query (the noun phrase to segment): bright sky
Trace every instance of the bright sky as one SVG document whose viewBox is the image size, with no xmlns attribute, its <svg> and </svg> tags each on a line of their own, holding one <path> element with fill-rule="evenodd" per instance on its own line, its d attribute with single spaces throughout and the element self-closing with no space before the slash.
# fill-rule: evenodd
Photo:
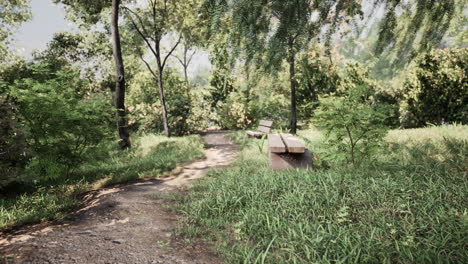
<svg viewBox="0 0 468 264">
<path fill-rule="evenodd" d="M 65 11 L 59 6 L 53 4 L 51 0 L 31 0 L 31 7 L 33 16 L 31 20 L 23 24 L 15 36 L 17 45 L 16 46 L 20 54 L 29 57 L 34 50 L 39 49 L 44 49 L 46 45 L 52 38 L 54 33 L 57 32 L 73 30 L 75 27 L 69 22 L 65 20 Z"/>
</svg>

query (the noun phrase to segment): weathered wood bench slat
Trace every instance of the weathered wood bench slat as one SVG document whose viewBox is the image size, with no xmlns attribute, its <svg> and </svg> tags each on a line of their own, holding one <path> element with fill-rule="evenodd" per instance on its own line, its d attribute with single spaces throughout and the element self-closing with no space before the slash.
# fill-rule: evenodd
<svg viewBox="0 0 468 264">
<path fill-rule="evenodd" d="M 286 147 L 283 142 L 279 134 L 269 134 L 268 137 L 269 148 L 269 152 L 276 153 L 282 153 L 286 152 Z"/>
<path fill-rule="evenodd" d="M 273 123 L 273 121 L 267 120 L 260 120 L 259 125 L 260 126 L 268 127 L 271 128 Z"/>
<path fill-rule="evenodd" d="M 305 151 L 305 145 L 298 139 L 292 135 L 290 134 L 281 134 L 283 141 L 286 146 L 289 153 L 304 153 Z"/>
</svg>

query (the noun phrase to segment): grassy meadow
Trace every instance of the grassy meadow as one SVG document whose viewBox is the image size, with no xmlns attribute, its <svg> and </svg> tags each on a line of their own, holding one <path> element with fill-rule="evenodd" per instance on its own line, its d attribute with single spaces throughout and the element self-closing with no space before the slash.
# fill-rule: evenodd
<svg viewBox="0 0 468 264">
<path fill-rule="evenodd" d="M 314 154 L 315 169 L 311 171 L 299 170 L 271 171 L 268 167 L 266 140 L 246 139 L 242 131 L 230 135 L 242 148 L 239 158 L 231 168 L 214 170 L 189 191 L 189 196 L 179 198 L 178 209 L 187 216 L 181 224 L 180 232 L 188 237 L 201 236 L 214 241 L 227 263 L 468 263 L 468 217 L 467 180 L 468 126 L 452 126 L 390 131 L 381 150 L 357 167 L 338 164 L 325 159 L 326 148 L 318 131 L 306 130 L 299 133 Z"/>
<path fill-rule="evenodd" d="M 122 183 L 147 177 L 158 177 L 175 168 L 177 163 L 192 160 L 203 156 L 203 144 L 199 136 L 192 136 L 176 138 L 168 138 L 151 134 L 136 139 L 131 150 L 124 151 L 118 150 L 114 141 L 110 145 L 115 148 L 104 150 L 110 152 L 109 158 L 98 162 L 84 164 L 66 178 L 56 178 L 45 182 L 13 185 L 8 188 L 9 193 L 0 194 L 0 229 L 22 224 L 53 219 L 60 219 L 67 215 L 67 211 L 80 203 L 80 193 L 118 183 Z"/>
</svg>

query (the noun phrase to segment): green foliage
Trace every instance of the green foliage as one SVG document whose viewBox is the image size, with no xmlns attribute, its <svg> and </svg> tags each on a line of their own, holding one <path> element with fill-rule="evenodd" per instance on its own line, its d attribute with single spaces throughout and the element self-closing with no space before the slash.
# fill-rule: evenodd
<svg viewBox="0 0 468 264">
<path fill-rule="evenodd" d="M 210 102 L 212 107 L 214 108 L 221 104 L 225 102 L 230 93 L 234 91 L 234 81 L 231 73 L 232 67 L 230 64 L 228 51 L 227 44 L 225 40 L 221 40 L 218 42 L 214 42 L 211 52 L 211 62 L 214 66 L 214 68 L 211 72 L 209 80 L 211 87 L 209 97 L 205 99 Z"/>
<path fill-rule="evenodd" d="M 348 63 L 344 68 L 345 73 L 340 76 L 338 93 L 340 93 L 356 86 L 367 86 L 372 96 L 372 104 L 382 104 L 392 109 L 388 113 L 387 119 L 383 122 L 388 126 L 395 127 L 399 127 L 398 113 L 399 101 L 401 98 L 401 91 L 395 91 L 394 87 L 389 87 L 385 82 L 371 78 L 371 73 L 368 67 L 358 63 Z"/>
<path fill-rule="evenodd" d="M 112 3 L 113 2 L 108 0 L 104 1 L 84 0 L 53 0 L 54 3 L 60 3 L 64 5 L 67 12 L 67 18 L 72 21 L 78 24 L 82 27 L 89 27 L 94 24 L 96 24 L 103 21 L 102 13 L 109 9 Z"/>
<path fill-rule="evenodd" d="M 33 193 L 26 193 L 18 196 L 13 199 L 7 199 L 0 197 L 0 229 L 4 228 L 10 225 L 16 225 L 45 221 L 51 219 L 55 219 L 62 220 L 66 215 L 68 209 L 79 204 L 79 200 L 76 198 L 77 193 L 71 192 L 64 186 L 61 187 L 50 189 L 41 188 Z"/>
<path fill-rule="evenodd" d="M 325 61 L 325 57 L 321 56 L 319 52 L 315 50 L 312 50 L 305 54 L 302 54 L 298 59 L 298 63 L 296 73 L 296 77 L 298 85 L 297 90 L 298 119 L 310 119 L 313 113 L 313 111 L 318 105 L 318 97 L 336 92 L 340 79 L 337 65 L 330 62 Z"/>
<path fill-rule="evenodd" d="M 374 51 L 379 55 L 386 51 L 392 54 L 392 58 L 391 63 L 403 65 L 415 58 L 419 54 L 427 52 L 439 45 L 450 28 L 451 23 L 455 20 L 458 14 L 464 10 L 466 3 L 458 0 L 444 1 L 416 0 L 409 1 L 387 0 L 386 14 L 379 28 L 379 34 Z"/>
<path fill-rule="evenodd" d="M 235 93 L 231 93 L 227 99 L 225 103 L 220 104 L 218 107 L 219 108 L 218 113 L 218 119 L 217 121 L 221 128 L 226 129 L 245 129 L 252 121 L 248 119 L 248 115 L 246 107 L 242 102 L 239 94 Z"/>
<path fill-rule="evenodd" d="M 191 90 L 190 95 L 190 114 L 187 118 L 186 122 L 189 132 L 193 132 L 205 130 L 209 127 L 210 121 L 215 119 L 213 112 L 212 114 L 212 109 L 209 102 L 205 100 L 208 91 L 202 88 Z"/>
<path fill-rule="evenodd" d="M 177 163 L 193 160 L 203 156 L 202 149 L 203 145 L 199 136 L 193 136 L 181 138 L 169 138 L 149 134 L 133 140 L 134 146 L 131 150 L 123 151 L 118 149 L 114 142 L 108 142 L 102 146 L 108 152 L 105 159 L 81 164 L 68 178 L 63 177 L 55 180 L 52 185 L 43 184 L 33 185 L 28 192 L 19 192 L 19 189 L 12 189 L 16 186 L 10 186 L 6 189 L 2 189 L 0 193 L 0 229 L 22 224 L 53 219 L 62 219 L 67 215 L 67 211 L 80 203 L 80 197 L 84 192 L 112 184 L 121 183 L 147 177 L 156 177 L 174 169 Z"/>
<path fill-rule="evenodd" d="M 379 148 L 388 129 L 384 124 L 389 115 L 390 111 L 389 106 L 384 104 L 376 104 L 372 101 L 374 92 L 366 85 L 361 83 L 356 83 L 355 85 L 348 88 L 345 92 L 344 96 L 331 96 L 320 99 L 320 105 L 315 112 L 314 117 L 314 125 L 325 131 L 330 149 L 329 157 L 335 160 L 341 161 L 345 161 L 354 165 L 359 165 L 364 159 L 372 157 Z M 350 75 L 350 79 L 354 78 Z"/>
<path fill-rule="evenodd" d="M 171 68 L 167 68 L 163 77 L 164 78 L 169 124 L 174 134 L 180 136 L 192 132 L 206 128 L 207 123 L 205 119 L 209 117 L 209 105 L 203 98 L 199 91 L 195 90 L 191 92 L 188 89 L 187 85 L 177 72 Z M 157 85 L 152 76 L 146 72 L 139 72 L 129 83 L 129 93 L 128 100 L 130 105 L 129 109 L 129 124 L 131 128 L 143 134 L 147 133 L 156 132 L 160 133 L 164 130 L 162 116 L 161 107 Z"/>
<path fill-rule="evenodd" d="M 232 78 L 228 70 L 224 69 L 219 69 L 217 68 L 211 72 L 210 81 L 211 88 L 210 91 L 210 96 L 205 99 L 211 101 L 211 107 L 216 107 L 226 101 L 226 100 L 230 93 L 234 91 L 233 82 Z"/>
<path fill-rule="evenodd" d="M 30 19 L 31 15 L 29 7 L 29 0 L 2 0 L 0 3 L 0 68 L 7 63 L 9 45 L 11 41 L 11 36 L 15 28 L 20 24 Z"/>
<path fill-rule="evenodd" d="M 43 63 L 53 65 L 58 69 L 77 67 L 82 77 L 88 79 L 91 83 L 85 88 L 95 91 L 109 90 L 105 83 L 110 73 L 114 74 L 114 68 L 109 66 L 112 56 L 112 52 L 108 37 L 106 33 L 92 30 L 83 30 L 78 33 L 60 32 L 54 34 L 53 38 L 49 41 L 45 50 L 34 53 L 34 61 L 37 63 Z M 127 79 L 132 79 L 130 74 Z"/>
<path fill-rule="evenodd" d="M 468 121 L 468 57 L 468 48 L 462 49 L 454 49 L 434 50 L 418 60 L 406 78 L 403 89 L 403 98 L 400 108 L 400 117 L 401 126 L 406 127 L 420 127 L 429 124 L 441 124 L 445 122 L 458 122 L 467 123 Z"/>
<path fill-rule="evenodd" d="M 2 113 L 2 117 L 0 117 L 0 187 L 4 186 L 17 178 L 22 168 L 26 165 L 28 158 L 24 130 L 20 123 L 20 118 L 15 104 L 5 96 L 0 94 L 0 112 Z"/>
<path fill-rule="evenodd" d="M 26 138 L 27 143 L 33 157 L 29 164 L 29 170 L 33 177 L 46 178 L 56 178 L 68 173 L 84 160 L 94 158 L 93 152 L 99 148 L 99 143 L 106 139 L 109 133 L 108 125 L 111 119 L 111 110 L 109 104 L 103 99 L 98 97 L 88 98 L 78 92 L 86 83 L 79 79 L 76 73 L 57 72 L 52 74 L 50 79 L 43 81 L 29 78 L 20 80 L 10 87 L 10 94 L 18 106 L 18 112 L 21 116 L 22 125 L 27 129 Z M 45 67 L 38 65 L 33 67 L 33 71 L 48 71 Z"/>
<path fill-rule="evenodd" d="M 324 38 L 329 38 L 334 29 L 349 15 L 353 16 L 359 13 L 360 1 L 314 1 L 314 3 L 304 0 L 291 2 L 278 0 L 259 2 L 242 0 L 233 2 L 212 0 L 205 0 L 204 6 L 205 10 L 210 16 L 211 34 L 226 33 L 222 25 L 229 25 L 228 33 L 230 41 L 234 44 L 234 53 L 242 50 L 246 55 L 246 60 L 254 62 L 265 61 L 267 65 L 273 68 L 277 68 L 285 58 L 289 58 L 307 47 L 310 41 L 319 35 L 322 28 L 326 25 L 330 25 L 330 34 Z M 313 16 L 316 11 L 320 14 Z M 276 23 L 271 23 L 272 19 Z M 338 13 L 342 15 L 333 15 Z"/>
<path fill-rule="evenodd" d="M 166 172 L 173 170 L 179 162 L 189 161 L 203 156 L 202 148 L 203 146 L 201 139 L 197 136 L 175 137 L 169 138 L 159 135 L 151 134 L 147 134 L 139 137 L 133 142 L 135 146 L 132 150 L 123 152 L 109 147 L 109 158 L 97 162 L 84 164 L 73 174 L 75 182 L 97 183 L 99 187 L 117 183 L 121 183 L 148 177 L 157 177 Z"/>
<path fill-rule="evenodd" d="M 467 182 L 464 167 L 467 150 L 467 127 L 463 126 L 461 138 L 425 142 L 415 145 L 407 145 L 403 142 L 390 142 L 387 151 L 380 153 L 375 161 L 366 161 L 360 168 L 340 167 L 315 171 L 296 170 L 274 171 L 268 169 L 267 155 L 258 155 L 257 143 L 251 141 L 241 153 L 239 159 L 232 168 L 211 171 L 208 176 L 191 189 L 189 195 L 179 202 L 179 210 L 189 218 L 183 224 L 188 227 L 182 229 L 215 242 L 227 263 L 431 263 L 464 263 L 467 259 L 465 240 L 466 234 L 466 192 Z M 426 128 L 411 133 L 413 140 L 418 140 L 420 134 L 426 134 Z M 311 134 L 304 130 L 304 136 L 312 142 L 317 142 L 315 132 Z M 431 128 L 431 134 L 445 134 L 446 128 Z M 406 136 L 406 130 L 395 131 L 398 138 Z M 310 149 L 317 148 L 315 144 L 306 146 Z"/>
</svg>

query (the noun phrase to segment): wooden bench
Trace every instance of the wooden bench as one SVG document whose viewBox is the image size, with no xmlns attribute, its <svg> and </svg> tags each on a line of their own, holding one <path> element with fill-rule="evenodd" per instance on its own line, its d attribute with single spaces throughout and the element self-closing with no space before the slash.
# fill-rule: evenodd
<svg viewBox="0 0 468 264">
<path fill-rule="evenodd" d="M 313 165 L 312 162 L 312 153 L 306 149 L 304 144 L 299 139 L 294 136 L 290 134 L 269 134 L 268 137 L 269 161 L 270 168 L 276 170 L 286 169 L 299 168 L 311 169 Z"/>
<path fill-rule="evenodd" d="M 265 120 L 260 120 L 258 128 L 257 127 L 256 131 L 247 131 L 246 133 L 249 138 L 255 137 L 256 138 L 261 138 L 262 136 L 270 133 L 273 123 L 273 121 Z"/>
</svg>

